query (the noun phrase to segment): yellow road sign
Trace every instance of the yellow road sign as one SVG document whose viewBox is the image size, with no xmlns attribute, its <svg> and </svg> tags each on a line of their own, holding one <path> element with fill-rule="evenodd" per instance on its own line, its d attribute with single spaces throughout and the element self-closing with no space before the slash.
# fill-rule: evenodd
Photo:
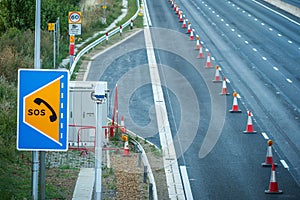
<svg viewBox="0 0 300 200">
<path fill-rule="evenodd" d="M 70 35 L 70 44 L 74 44 L 75 42 L 75 36 L 74 35 Z"/>
<path fill-rule="evenodd" d="M 54 31 L 55 29 L 55 23 L 48 23 L 48 31 Z"/>
<path fill-rule="evenodd" d="M 61 96 L 60 89 L 61 85 L 60 84 L 60 77 L 40 89 L 29 95 L 25 97 L 24 101 L 25 105 L 25 117 L 24 121 L 36 129 L 44 135 L 55 142 L 60 143 L 60 135 L 58 131 L 60 122 L 60 116 L 58 116 L 60 112 L 60 94 Z"/>
<path fill-rule="evenodd" d="M 78 11 L 79 12 L 75 11 L 72 11 L 74 12 L 69 12 L 68 15 L 68 20 L 69 24 L 80 24 L 82 21 L 82 13 Z"/>
</svg>

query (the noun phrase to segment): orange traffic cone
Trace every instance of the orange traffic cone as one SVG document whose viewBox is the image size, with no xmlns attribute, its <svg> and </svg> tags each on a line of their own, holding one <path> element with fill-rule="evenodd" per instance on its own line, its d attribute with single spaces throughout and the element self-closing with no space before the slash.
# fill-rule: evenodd
<svg viewBox="0 0 300 200">
<path fill-rule="evenodd" d="M 210 68 L 211 66 L 210 56 L 210 52 L 209 51 L 207 55 L 206 68 Z"/>
<path fill-rule="evenodd" d="M 124 146 L 124 151 L 123 156 L 129 156 L 130 154 L 129 146 L 128 141 L 125 141 Z"/>
<path fill-rule="evenodd" d="M 272 164 L 271 176 L 268 190 L 265 190 L 265 193 L 268 194 L 282 194 L 283 192 L 283 191 L 278 189 L 278 184 L 276 180 L 276 175 L 275 166 L 276 165 Z"/>
<path fill-rule="evenodd" d="M 219 71 L 221 70 L 219 66 L 218 65 L 214 68 L 216 68 L 215 77 L 216 78 L 212 81 L 215 83 L 220 82 L 222 82 L 220 78 L 220 72 Z"/>
<path fill-rule="evenodd" d="M 252 116 L 253 116 L 251 111 L 248 111 L 248 117 L 246 129 L 246 130 L 242 132 L 247 133 L 257 133 L 256 130 L 255 132 L 253 127 L 252 120 Z"/>
<path fill-rule="evenodd" d="M 276 167 L 277 165 L 278 164 L 273 162 L 272 150 L 272 146 L 273 142 L 272 140 L 268 140 L 267 145 L 268 143 L 267 155 L 266 153 L 266 158 L 265 162 L 261 164 L 263 167 L 268 167 L 272 166 L 273 163 Z"/>
<path fill-rule="evenodd" d="M 179 11 L 179 7 L 177 5 L 176 8 L 176 12 L 175 12 L 178 16 Z"/>
<path fill-rule="evenodd" d="M 200 44 L 199 52 L 198 57 L 198 58 L 202 58 L 200 59 L 204 58 L 202 45 Z"/>
<path fill-rule="evenodd" d="M 190 33 L 190 40 L 194 40 L 194 29 L 192 29 Z"/>
<path fill-rule="evenodd" d="M 220 94 L 221 95 L 229 95 L 228 91 L 227 90 L 227 86 L 226 82 L 227 80 L 225 76 L 223 79 L 222 88 L 222 90 Z"/>
<path fill-rule="evenodd" d="M 194 49 L 199 50 L 201 45 L 200 42 L 200 36 L 198 35 L 196 35 L 196 48 Z"/>
<path fill-rule="evenodd" d="M 179 22 L 183 22 L 183 12 L 181 10 L 179 13 Z"/>
<path fill-rule="evenodd" d="M 237 99 L 238 94 L 239 93 L 235 92 L 233 94 L 234 99 L 233 100 L 233 105 L 231 110 L 229 110 L 229 112 L 234 113 L 240 113 L 243 111 L 239 110 Z"/>
<path fill-rule="evenodd" d="M 183 20 L 182 28 L 186 28 L 186 23 L 187 19 L 183 16 L 184 19 Z"/>
<path fill-rule="evenodd" d="M 126 131 L 124 119 L 124 116 L 122 116 L 121 119 L 121 124 L 120 128 L 122 133 L 125 133 Z"/>
<path fill-rule="evenodd" d="M 187 33 L 190 34 L 191 32 L 191 23 L 189 21 L 188 24 Z"/>
</svg>

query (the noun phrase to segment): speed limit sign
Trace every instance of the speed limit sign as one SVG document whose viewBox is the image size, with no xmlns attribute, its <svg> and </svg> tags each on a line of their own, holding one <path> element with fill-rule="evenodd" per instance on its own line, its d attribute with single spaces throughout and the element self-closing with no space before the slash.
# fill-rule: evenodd
<svg viewBox="0 0 300 200">
<path fill-rule="evenodd" d="M 69 24 L 80 24 L 82 20 L 82 17 L 81 12 L 73 11 L 75 12 L 69 12 L 68 17 Z"/>
</svg>

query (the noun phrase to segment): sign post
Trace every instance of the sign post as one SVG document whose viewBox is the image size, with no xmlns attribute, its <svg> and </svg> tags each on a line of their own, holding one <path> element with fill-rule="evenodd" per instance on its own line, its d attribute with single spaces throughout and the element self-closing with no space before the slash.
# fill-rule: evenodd
<svg viewBox="0 0 300 200">
<path fill-rule="evenodd" d="M 75 35 L 81 35 L 81 29 L 82 17 L 82 13 L 78 11 L 73 11 L 68 13 L 69 30 L 70 40 L 69 50 L 70 58 L 70 69 L 72 65 L 75 57 Z M 74 40 L 72 41 L 71 37 L 72 38 L 73 36 Z"/>
<path fill-rule="evenodd" d="M 82 13 L 78 11 L 71 11 L 73 12 L 69 12 L 68 16 L 69 30 L 69 35 L 81 35 L 81 29 L 82 17 Z"/>
<path fill-rule="evenodd" d="M 39 69 L 41 68 L 40 57 L 40 41 L 41 35 L 40 37 L 41 17 L 41 0 L 36 0 L 36 4 L 35 21 L 35 43 L 34 62 L 34 67 L 35 69 Z M 38 185 L 39 157 L 39 152 L 37 151 L 32 151 L 32 199 L 34 200 L 38 200 Z"/>
</svg>

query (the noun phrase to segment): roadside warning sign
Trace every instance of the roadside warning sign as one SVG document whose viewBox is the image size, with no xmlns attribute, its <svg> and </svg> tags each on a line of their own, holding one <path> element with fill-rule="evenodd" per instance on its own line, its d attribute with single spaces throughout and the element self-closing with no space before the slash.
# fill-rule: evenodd
<svg viewBox="0 0 300 200">
<path fill-rule="evenodd" d="M 81 12 L 77 11 L 72 11 L 74 12 L 69 12 L 68 15 L 68 20 L 69 24 L 80 24 L 82 21 L 82 16 Z"/>
<path fill-rule="evenodd" d="M 62 151 L 67 150 L 68 122 L 68 88 L 69 72 L 66 70 L 36 70 L 20 69 L 19 72 L 18 101 L 18 124 L 17 147 L 18 150 L 50 150 Z"/>
</svg>

